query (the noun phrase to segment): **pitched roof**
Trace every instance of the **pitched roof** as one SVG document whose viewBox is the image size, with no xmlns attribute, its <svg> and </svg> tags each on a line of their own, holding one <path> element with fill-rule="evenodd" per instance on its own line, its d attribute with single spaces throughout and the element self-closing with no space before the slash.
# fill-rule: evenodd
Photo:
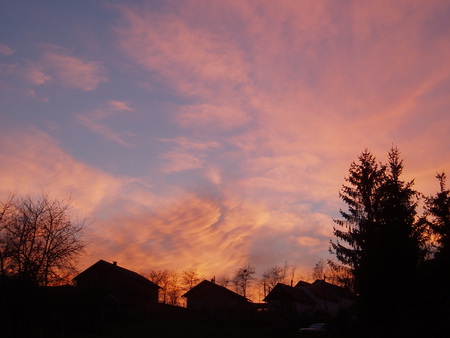
<svg viewBox="0 0 450 338">
<path fill-rule="evenodd" d="M 240 300 L 240 301 L 249 302 L 249 300 L 235 292 L 232 291 L 224 287 L 209 281 L 204 280 L 198 284 L 190 290 L 183 294 L 182 297 L 191 298 L 205 299 L 222 298 L 232 298 Z"/>
<path fill-rule="evenodd" d="M 139 274 L 133 271 L 124 268 L 119 266 L 115 262 L 114 264 L 103 260 L 100 260 L 76 276 L 73 280 L 77 280 L 92 271 L 99 268 L 105 268 L 110 270 L 138 283 L 144 284 L 148 286 L 153 287 L 160 288 L 160 287 L 146 278 Z"/>
<path fill-rule="evenodd" d="M 303 288 L 296 287 L 292 287 L 281 283 L 278 283 L 269 293 L 262 301 L 269 301 L 277 297 L 277 295 L 281 295 L 283 294 L 287 295 L 291 298 L 299 302 L 311 304 L 315 303 L 314 301 Z"/>
<path fill-rule="evenodd" d="M 349 290 L 345 288 L 329 283 L 323 280 L 316 280 L 313 284 L 313 286 L 317 286 L 322 289 L 325 289 L 334 294 L 335 296 L 345 298 L 352 299 L 354 298 L 354 294 Z"/>
<path fill-rule="evenodd" d="M 301 287 L 303 286 L 307 287 L 311 286 L 311 283 L 305 281 L 301 281 L 301 280 L 295 285 L 296 289 L 297 287 Z"/>
<path fill-rule="evenodd" d="M 314 296 L 327 300 L 335 302 L 339 302 L 339 298 L 324 284 L 325 282 L 318 280 L 316 280 L 308 289 Z"/>
</svg>

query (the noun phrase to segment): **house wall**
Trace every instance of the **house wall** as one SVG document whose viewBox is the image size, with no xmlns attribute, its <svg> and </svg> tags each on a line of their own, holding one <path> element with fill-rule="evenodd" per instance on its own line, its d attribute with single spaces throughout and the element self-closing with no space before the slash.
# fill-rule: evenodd
<svg viewBox="0 0 450 338">
<path fill-rule="evenodd" d="M 208 315 L 215 315 L 219 314 L 224 315 L 231 315 L 231 314 L 247 312 L 251 310 L 251 305 L 248 303 L 239 302 L 238 300 L 230 298 L 190 298 L 187 302 L 187 308 L 197 313 Z"/>
<path fill-rule="evenodd" d="M 106 267 L 100 267 L 88 271 L 77 279 L 77 286 L 85 293 L 97 298 L 103 298 L 109 294 L 119 299 L 120 302 L 140 304 L 153 303 L 158 303 L 158 289 L 128 278 L 120 273 Z"/>
</svg>

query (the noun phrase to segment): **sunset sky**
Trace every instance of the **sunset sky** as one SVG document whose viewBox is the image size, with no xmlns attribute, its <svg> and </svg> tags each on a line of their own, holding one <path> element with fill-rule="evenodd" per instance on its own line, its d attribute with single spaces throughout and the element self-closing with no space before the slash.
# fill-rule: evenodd
<svg viewBox="0 0 450 338">
<path fill-rule="evenodd" d="M 206 276 L 231 274 L 235 269 L 250 262 L 259 274 L 269 267 L 287 262 L 307 273 L 319 259 L 327 257 L 333 226 L 342 204 L 338 195 L 350 164 L 367 147 L 383 162 L 391 145 L 397 145 L 405 162 L 405 179 L 415 179 L 415 188 L 426 194 L 433 194 L 440 188 L 434 174 L 450 168 L 450 1 L 377 1 L 271 1 L 199 1 L 40 1 L 2 0 L 0 6 L 0 196 L 4 200 L 10 192 L 35 195 L 46 193 L 57 199 L 72 198 L 74 216 L 87 217 L 92 224 L 85 233 L 89 246 L 79 265 L 82 270 L 102 258 L 134 270 L 164 268 L 180 270 L 195 268 Z"/>
</svg>

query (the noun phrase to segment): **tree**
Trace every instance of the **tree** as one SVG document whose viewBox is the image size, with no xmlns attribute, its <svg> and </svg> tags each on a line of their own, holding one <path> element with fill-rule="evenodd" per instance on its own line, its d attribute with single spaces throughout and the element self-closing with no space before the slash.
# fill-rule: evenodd
<svg viewBox="0 0 450 338">
<path fill-rule="evenodd" d="M 181 277 L 181 281 L 186 291 L 190 290 L 191 289 L 200 282 L 201 277 L 199 275 L 196 269 L 191 269 L 187 270 L 183 270 Z"/>
<path fill-rule="evenodd" d="M 324 280 L 326 277 L 327 269 L 327 265 L 325 260 L 324 259 L 320 259 L 315 265 L 311 274 L 311 275 L 312 280 Z"/>
<path fill-rule="evenodd" d="M 165 287 L 165 292 L 167 296 L 167 304 L 173 305 L 174 306 L 178 306 L 179 304 L 180 295 L 181 291 L 179 280 L 179 275 L 177 272 L 173 271 L 169 274 L 168 278 L 168 282 Z"/>
<path fill-rule="evenodd" d="M 11 223 L 14 210 L 14 206 L 13 202 L 14 200 L 14 195 L 10 195 L 8 199 L 4 202 L 0 202 L 0 277 L 2 280 L 9 275 L 9 263 L 11 256 L 11 242 L 10 235 L 8 229 Z"/>
<path fill-rule="evenodd" d="M 339 195 L 348 206 L 348 211 L 341 211 L 342 220 L 334 220 L 343 230 L 334 228 L 334 235 L 339 239 L 335 242 L 331 241 L 331 250 L 342 264 L 352 273 L 354 290 L 359 294 L 359 299 L 361 314 L 369 323 L 382 322 L 393 324 L 395 313 L 407 307 L 408 291 L 407 285 L 413 285 L 414 270 L 423 255 L 421 248 L 420 235 L 416 227 L 416 211 L 418 194 L 412 187 L 414 182 L 405 182 L 400 179 L 403 169 L 403 163 L 397 148 L 392 147 L 388 154 L 388 165 L 378 164 L 374 156 L 366 149 L 359 157 L 359 163 L 353 162 L 350 167 L 349 175 Z M 386 303 L 392 304 L 386 309 Z"/>
<path fill-rule="evenodd" d="M 288 275 L 291 267 L 285 262 L 284 266 L 278 266 L 278 265 L 271 267 L 263 272 L 261 279 L 264 289 L 264 296 L 279 283 L 289 284 L 288 280 L 290 276 Z"/>
<path fill-rule="evenodd" d="M 158 270 L 158 269 L 141 272 L 141 274 L 152 282 L 161 287 L 159 294 L 159 301 L 166 304 L 170 303 L 169 291 L 174 289 L 174 285 L 171 285 L 174 279 L 173 276 L 177 274 L 176 272 L 171 270 L 166 269 L 162 269 Z"/>
<path fill-rule="evenodd" d="M 439 192 L 434 196 L 428 196 L 425 200 L 425 214 L 423 219 L 425 224 L 431 232 L 431 237 L 435 248 L 433 257 L 429 261 L 424 263 L 427 279 L 423 283 L 423 289 L 430 290 L 422 295 L 422 307 L 426 309 L 427 316 L 427 322 L 431 327 L 435 327 L 440 332 L 433 334 L 436 336 L 446 336 L 450 329 L 450 292 L 448 287 L 450 280 L 450 192 L 446 187 L 446 176 L 443 171 L 442 173 L 435 175 L 439 182 L 440 188 Z M 432 288 L 428 287 L 432 284 Z"/>
<path fill-rule="evenodd" d="M 247 288 L 252 280 L 254 280 L 255 270 L 250 264 L 247 264 L 246 266 L 239 268 L 235 271 L 234 278 L 233 276 L 232 281 L 236 289 L 242 296 L 246 297 L 247 292 Z"/>
<path fill-rule="evenodd" d="M 216 284 L 217 284 L 226 288 L 228 288 L 232 281 L 227 275 L 221 275 L 223 276 L 219 276 L 216 278 L 215 279 Z"/>
<path fill-rule="evenodd" d="M 428 224 L 437 243 L 437 256 L 448 255 L 450 254 L 450 191 L 446 187 L 446 176 L 444 172 L 436 175 L 440 186 L 440 191 L 434 196 L 427 197 L 425 201 L 425 214 L 430 218 Z"/>
<path fill-rule="evenodd" d="M 71 206 L 70 200 L 59 201 L 50 199 L 49 195 L 43 195 L 35 200 L 29 196 L 21 198 L 11 197 L 6 203 L 2 203 L 3 210 L 0 222 L 1 270 L 2 275 L 25 281 L 31 284 L 44 286 L 60 283 L 65 275 L 75 272 L 78 257 L 83 251 L 86 243 L 82 240 L 83 232 L 87 225 L 84 219 L 71 219 L 69 213 Z"/>
<path fill-rule="evenodd" d="M 363 276 L 367 267 L 367 257 L 374 246 L 373 241 L 377 232 L 377 227 L 375 215 L 379 201 L 377 191 L 381 185 L 386 167 L 378 165 L 374 156 L 367 149 L 358 157 L 359 163 L 353 161 L 350 166 L 348 178 L 344 178 L 348 185 L 343 185 L 339 195 L 342 200 L 348 205 L 348 211 L 339 210 L 343 219 L 337 219 L 333 221 L 343 230 L 334 227 L 333 232 L 337 238 L 336 242 L 331 241 L 331 246 L 330 251 L 335 254 L 337 259 L 352 273 L 355 292 L 360 293 L 362 288 L 361 284 Z"/>
</svg>

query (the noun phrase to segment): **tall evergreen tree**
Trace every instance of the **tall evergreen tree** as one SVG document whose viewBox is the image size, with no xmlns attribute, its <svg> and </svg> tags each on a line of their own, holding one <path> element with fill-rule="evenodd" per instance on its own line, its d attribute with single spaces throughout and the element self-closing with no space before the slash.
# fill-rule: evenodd
<svg viewBox="0 0 450 338">
<path fill-rule="evenodd" d="M 437 256 L 449 255 L 450 247 L 450 191 L 446 187 L 446 176 L 444 172 L 435 176 L 439 180 L 440 190 L 435 196 L 426 197 L 426 213 L 431 218 L 429 223 L 433 234 L 435 236 L 437 243 Z"/>
<path fill-rule="evenodd" d="M 450 282 L 450 192 L 446 187 L 446 176 L 444 172 L 436 176 L 439 181 L 440 187 L 440 191 L 434 196 L 427 197 L 425 201 L 425 216 L 432 235 L 436 242 L 436 248 L 433 259 L 428 263 L 427 276 L 425 287 L 432 285 L 432 288 L 428 288 L 427 299 L 423 303 L 426 309 L 427 321 L 435 330 L 435 336 L 447 336 L 450 329 L 450 290 L 448 286 Z"/>
<path fill-rule="evenodd" d="M 417 201 L 417 192 L 412 189 L 413 182 L 405 182 L 400 179 L 403 169 L 403 164 L 398 149 L 393 147 L 388 154 L 389 161 L 387 165 L 377 163 L 375 158 L 367 149 L 360 155 L 357 163 L 353 162 L 350 167 L 347 185 L 343 185 L 340 196 L 348 207 L 348 211 L 341 211 L 342 220 L 334 220 L 340 229 L 334 228 L 334 234 L 339 240 L 331 243 L 331 250 L 342 264 L 350 268 L 354 281 L 354 288 L 359 296 L 360 314 L 366 325 L 381 322 L 394 325 L 394 316 L 406 308 L 408 286 L 414 275 L 414 269 L 420 258 L 420 244 L 416 235 L 415 224 Z"/>
<path fill-rule="evenodd" d="M 373 246 L 372 240 L 376 237 L 373 235 L 377 233 L 376 212 L 378 203 L 378 196 L 377 192 L 385 174 L 385 167 L 378 165 L 374 156 L 366 149 L 358 158 L 359 162 L 352 162 L 349 171 L 349 176 L 344 180 L 349 184 L 341 186 L 340 197 L 348 206 L 348 211 L 339 210 L 343 219 L 334 220 L 340 229 L 334 227 L 334 234 L 337 238 L 336 242 L 331 241 L 331 250 L 342 264 L 349 269 L 353 277 L 353 288 L 360 295 L 364 285 L 361 285 L 362 279 L 366 274 L 367 261 Z"/>
</svg>

